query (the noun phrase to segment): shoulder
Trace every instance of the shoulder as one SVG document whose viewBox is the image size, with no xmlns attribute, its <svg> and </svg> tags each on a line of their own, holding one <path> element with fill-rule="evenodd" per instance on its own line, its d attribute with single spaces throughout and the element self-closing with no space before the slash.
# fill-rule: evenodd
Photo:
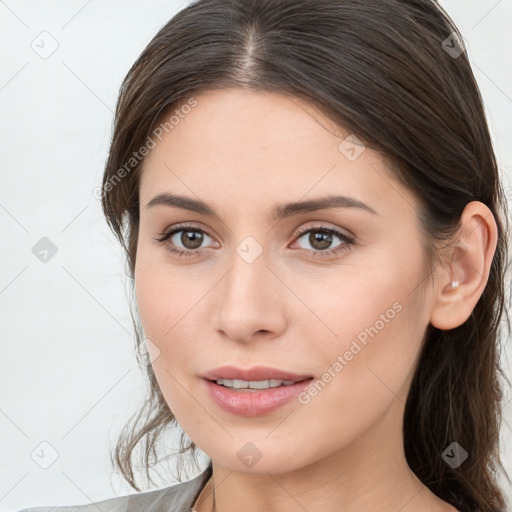
<svg viewBox="0 0 512 512">
<path fill-rule="evenodd" d="M 141 512 L 145 511 L 158 512 L 188 512 L 211 475 L 211 470 L 208 468 L 193 479 L 172 485 L 162 489 L 116 497 L 89 504 L 73 506 L 48 506 L 27 508 L 17 512 Z"/>
</svg>

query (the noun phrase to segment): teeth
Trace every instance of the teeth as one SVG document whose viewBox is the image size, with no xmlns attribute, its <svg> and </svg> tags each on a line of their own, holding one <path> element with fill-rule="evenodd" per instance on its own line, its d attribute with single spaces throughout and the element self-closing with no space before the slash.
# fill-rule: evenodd
<svg viewBox="0 0 512 512">
<path fill-rule="evenodd" d="M 288 386 L 296 383 L 295 381 L 289 380 L 274 380 L 274 379 L 262 381 L 248 381 L 235 379 L 233 380 L 223 379 L 219 379 L 215 381 L 219 385 L 236 389 L 253 389 L 258 390 L 278 387 L 283 385 Z"/>
</svg>

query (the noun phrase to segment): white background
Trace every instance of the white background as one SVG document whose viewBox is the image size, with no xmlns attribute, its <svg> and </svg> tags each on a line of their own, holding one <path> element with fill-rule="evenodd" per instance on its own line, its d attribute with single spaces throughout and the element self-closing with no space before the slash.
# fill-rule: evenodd
<svg viewBox="0 0 512 512">
<path fill-rule="evenodd" d="M 0 159 L 0 320 L 0 511 L 11 511 L 35 505 L 77 505 L 134 492 L 110 467 L 108 451 L 121 427 L 136 409 L 144 395 L 144 380 L 135 361 L 124 264 L 120 248 L 107 228 L 93 190 L 100 185 L 111 132 L 111 123 L 119 86 L 129 67 L 160 27 L 189 2 L 162 0 L 141 1 L 89 0 L 72 1 L 0 0 Z M 441 2 L 460 29 L 468 45 L 468 53 L 483 96 L 498 159 L 507 188 L 512 182 L 512 67 L 510 63 L 512 0 L 447 0 Z M 59 456 L 48 469 L 41 469 L 30 456 L 42 441 L 52 444 Z M 45 30 L 59 43 L 56 52 L 45 60 L 36 54 L 30 45 Z M 59 250 L 46 264 L 36 259 L 31 248 L 43 237 L 48 237 Z M 507 405 L 501 439 L 511 445 L 511 402 Z M 506 466 L 512 473 L 512 447 L 501 452 Z M 504 486 L 512 503 L 512 489 L 505 481 Z M 511 375 L 509 361 L 504 361 L 507 374 Z M 171 476 L 160 487 L 174 483 Z"/>
</svg>

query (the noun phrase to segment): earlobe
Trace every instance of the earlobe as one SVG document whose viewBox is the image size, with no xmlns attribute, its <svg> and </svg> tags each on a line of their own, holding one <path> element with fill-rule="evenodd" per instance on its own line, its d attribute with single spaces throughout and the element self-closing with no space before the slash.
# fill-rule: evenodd
<svg viewBox="0 0 512 512">
<path fill-rule="evenodd" d="M 430 323 L 435 327 L 442 330 L 447 330 L 455 328 L 463 324 L 470 316 L 486 286 L 493 257 L 496 249 L 498 232 L 494 217 L 488 207 L 479 201 L 474 201 L 467 204 L 461 216 L 461 225 L 454 241 L 449 245 L 448 259 L 449 263 L 437 276 L 434 299 L 431 314 Z"/>
</svg>

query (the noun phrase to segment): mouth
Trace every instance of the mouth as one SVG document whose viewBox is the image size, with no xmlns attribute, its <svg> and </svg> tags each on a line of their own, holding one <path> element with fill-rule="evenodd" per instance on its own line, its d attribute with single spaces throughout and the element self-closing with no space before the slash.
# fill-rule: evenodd
<svg viewBox="0 0 512 512">
<path fill-rule="evenodd" d="M 313 376 L 297 381 L 282 381 L 278 379 L 271 379 L 263 381 L 247 381 L 239 379 L 230 380 L 226 379 L 204 379 L 209 396 L 214 403 L 224 411 L 238 416 L 253 417 L 269 414 L 291 402 L 299 396 L 310 384 L 314 380 Z"/>
<path fill-rule="evenodd" d="M 241 379 L 206 379 L 210 382 L 229 389 L 242 392 L 254 392 L 271 389 L 291 386 L 313 379 L 313 377 L 309 377 L 301 380 L 283 380 L 279 379 L 257 380 L 250 381 Z"/>
<path fill-rule="evenodd" d="M 244 389 L 246 382 L 254 382 L 259 383 L 267 381 L 272 382 L 274 386 L 285 384 L 291 384 L 301 382 L 306 379 L 314 377 L 309 374 L 298 374 L 276 368 L 258 365 L 247 369 L 229 365 L 226 365 L 206 372 L 200 376 L 210 381 L 240 381 L 237 385 Z M 274 381 L 279 381 L 278 385 Z M 255 384 L 256 387 L 261 384 Z"/>
</svg>

